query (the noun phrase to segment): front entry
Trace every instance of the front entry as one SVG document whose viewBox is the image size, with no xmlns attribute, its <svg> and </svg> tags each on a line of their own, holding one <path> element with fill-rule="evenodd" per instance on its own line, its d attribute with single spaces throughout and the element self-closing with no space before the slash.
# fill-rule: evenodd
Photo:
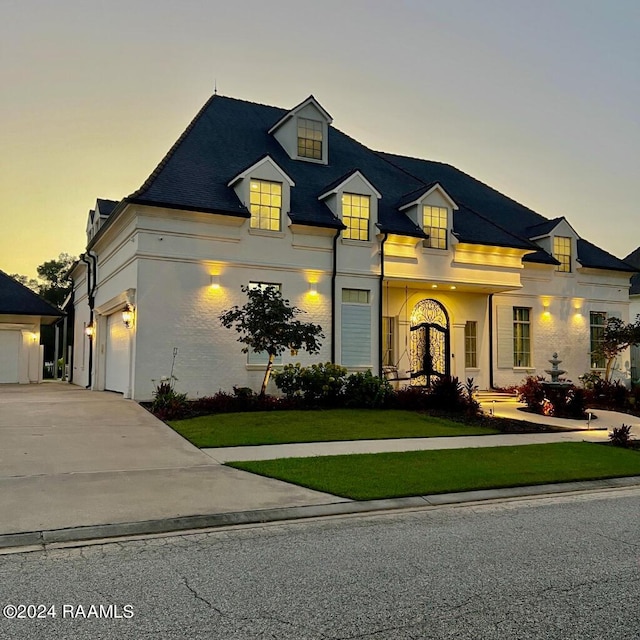
<svg viewBox="0 0 640 640">
<path fill-rule="evenodd" d="M 417 386 L 431 386 L 435 379 L 441 378 L 450 375 L 450 347 L 449 322 L 447 314 L 444 308 L 438 301 L 431 299 L 424 299 L 416 305 L 411 316 L 411 384 Z"/>
</svg>

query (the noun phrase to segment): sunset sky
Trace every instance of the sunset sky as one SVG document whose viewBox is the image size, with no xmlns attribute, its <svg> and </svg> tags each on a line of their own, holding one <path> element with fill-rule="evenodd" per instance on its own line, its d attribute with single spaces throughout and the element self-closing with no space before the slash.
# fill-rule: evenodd
<svg viewBox="0 0 640 640">
<path fill-rule="evenodd" d="M 0 270 L 34 276 L 37 265 L 64 252 L 77 255 L 84 250 L 86 216 L 98 197 L 119 199 L 137 190 L 213 91 L 215 80 L 219 94 L 289 108 L 312 93 L 334 118 L 333 125 L 371 148 L 450 163 L 548 217 L 566 216 L 580 235 L 622 258 L 640 245 L 637 193 L 640 174 L 640 2 L 636 0 L 326 0 L 319 2 L 281 0 L 220 2 L 213 0 L 0 0 Z"/>
</svg>

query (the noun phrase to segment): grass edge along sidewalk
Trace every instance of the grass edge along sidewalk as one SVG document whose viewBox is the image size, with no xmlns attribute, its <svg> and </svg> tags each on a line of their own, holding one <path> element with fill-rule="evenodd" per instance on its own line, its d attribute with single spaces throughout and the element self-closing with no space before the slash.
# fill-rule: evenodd
<svg viewBox="0 0 640 640">
<path fill-rule="evenodd" d="M 640 475 L 640 452 L 595 443 L 573 442 L 483 448 L 328 456 L 309 458 L 285 458 L 273 460 L 228 462 L 228 466 L 354 500 L 368 500 L 554 483 Z"/>
<path fill-rule="evenodd" d="M 171 427 L 196 446 L 201 448 L 252 445 L 283 444 L 310 442 L 342 441 L 399 438 L 484 435 L 499 434 L 499 430 L 472 424 L 463 423 L 406 410 L 332 409 L 317 411 L 297 410 L 217 414 L 167 422 Z"/>
</svg>

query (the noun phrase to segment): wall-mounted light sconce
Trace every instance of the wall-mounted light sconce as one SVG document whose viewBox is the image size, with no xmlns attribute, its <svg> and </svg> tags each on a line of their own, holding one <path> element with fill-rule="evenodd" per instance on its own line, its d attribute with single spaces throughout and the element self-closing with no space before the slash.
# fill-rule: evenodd
<svg viewBox="0 0 640 640">
<path fill-rule="evenodd" d="M 133 325 L 134 313 L 133 307 L 129 303 L 122 312 L 122 319 L 125 326 L 128 330 Z"/>
<path fill-rule="evenodd" d="M 34 332 L 31 333 L 31 338 L 34 343 L 38 341 L 38 334 L 37 334 Z"/>
<path fill-rule="evenodd" d="M 221 285 L 220 284 L 220 280 L 219 275 L 211 275 L 210 278 L 210 285 L 212 289 L 219 289 Z"/>
<path fill-rule="evenodd" d="M 308 291 L 309 295 L 314 296 L 318 295 L 317 283 L 313 282 L 311 282 L 310 284 L 309 282 L 309 287 Z"/>
<path fill-rule="evenodd" d="M 90 339 L 93 338 L 94 334 L 94 324 L 90 324 L 85 327 L 85 332 L 86 336 Z"/>
</svg>

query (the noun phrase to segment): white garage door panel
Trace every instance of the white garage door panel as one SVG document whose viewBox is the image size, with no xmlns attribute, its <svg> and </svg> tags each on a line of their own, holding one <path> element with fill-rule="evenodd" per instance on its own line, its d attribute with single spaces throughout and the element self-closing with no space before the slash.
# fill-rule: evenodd
<svg viewBox="0 0 640 640">
<path fill-rule="evenodd" d="M 122 314 L 119 312 L 111 315 L 107 319 L 106 364 L 105 389 L 125 393 L 129 385 L 129 331 L 125 326 L 122 320 Z"/>
<path fill-rule="evenodd" d="M 19 363 L 20 347 L 22 335 L 20 331 L 6 330 L 0 330 L 0 383 L 17 383 L 19 380 Z"/>
</svg>

